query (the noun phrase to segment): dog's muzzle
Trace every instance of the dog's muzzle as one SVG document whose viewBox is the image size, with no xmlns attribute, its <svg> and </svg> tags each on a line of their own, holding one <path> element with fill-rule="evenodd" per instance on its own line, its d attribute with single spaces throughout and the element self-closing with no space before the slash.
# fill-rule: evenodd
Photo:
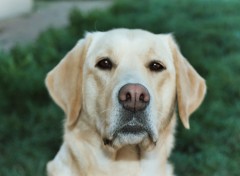
<svg viewBox="0 0 240 176">
<path fill-rule="evenodd" d="M 115 128 L 113 133 L 111 139 L 105 139 L 104 141 L 105 145 L 111 145 L 115 143 L 126 145 L 133 144 L 137 144 L 142 142 L 146 138 L 153 139 L 153 133 L 150 127 L 148 114 L 146 110 L 150 102 L 150 95 L 147 89 L 143 85 L 139 84 L 125 84 L 119 91 L 118 96 L 118 100 L 121 106 L 119 110 L 119 116 L 116 128 Z"/>
<path fill-rule="evenodd" d="M 150 96 L 148 91 L 143 85 L 139 84 L 125 84 L 120 90 L 118 95 L 118 99 L 123 108 L 120 123 L 120 127 L 117 131 L 116 133 L 135 134 L 147 132 L 147 128 L 145 123 L 144 123 L 146 116 L 144 112 L 150 101 Z"/>
</svg>

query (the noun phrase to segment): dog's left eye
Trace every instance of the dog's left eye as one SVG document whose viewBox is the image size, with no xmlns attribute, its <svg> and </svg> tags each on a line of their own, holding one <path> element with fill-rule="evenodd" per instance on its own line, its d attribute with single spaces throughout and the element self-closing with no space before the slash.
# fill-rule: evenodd
<svg viewBox="0 0 240 176">
<path fill-rule="evenodd" d="M 113 66 L 113 65 L 110 59 L 106 57 L 107 58 L 103 58 L 96 64 L 96 68 L 97 67 L 103 70 L 111 70 Z"/>
<path fill-rule="evenodd" d="M 149 66 L 148 66 L 150 70 L 156 72 L 160 72 L 166 69 L 166 67 L 161 63 L 157 61 L 153 61 L 151 62 L 150 62 Z"/>
</svg>

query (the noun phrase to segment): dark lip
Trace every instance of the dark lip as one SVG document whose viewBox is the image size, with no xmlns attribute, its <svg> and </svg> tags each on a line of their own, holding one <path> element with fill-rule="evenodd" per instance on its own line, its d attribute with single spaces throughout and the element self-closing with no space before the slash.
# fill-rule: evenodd
<svg viewBox="0 0 240 176">
<path fill-rule="evenodd" d="M 117 131 L 119 132 L 117 133 L 135 134 L 137 134 L 142 133 L 148 131 L 141 125 L 136 124 L 132 125 L 127 124 L 125 125 Z"/>
<path fill-rule="evenodd" d="M 112 146 L 115 139 L 118 138 L 119 133 L 120 134 L 125 135 L 143 135 L 143 134 L 148 135 L 148 136 L 152 141 L 152 142 L 156 143 L 156 140 L 154 140 L 154 135 L 152 131 L 150 129 L 138 122 L 137 124 L 132 124 L 126 123 L 128 124 L 123 125 L 115 131 L 111 138 L 103 138 L 104 145 L 107 145 Z"/>
<path fill-rule="evenodd" d="M 149 135 L 150 137 L 151 135 L 151 131 L 145 126 L 141 123 L 137 121 L 134 119 L 129 122 L 123 125 L 116 130 L 113 136 L 113 140 L 120 134 L 126 134 L 139 135 L 145 133 Z"/>
</svg>

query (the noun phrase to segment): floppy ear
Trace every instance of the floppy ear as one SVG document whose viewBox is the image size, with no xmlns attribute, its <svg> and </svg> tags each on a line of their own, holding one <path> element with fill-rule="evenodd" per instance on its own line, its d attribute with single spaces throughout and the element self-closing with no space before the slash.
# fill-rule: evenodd
<svg viewBox="0 0 240 176">
<path fill-rule="evenodd" d="M 189 123 L 189 116 L 199 107 L 203 100 L 206 92 L 206 86 L 205 81 L 196 71 L 190 64 L 187 60 L 181 53 L 179 49 L 172 36 L 170 35 L 169 39 L 175 66 L 176 70 L 176 83 L 177 95 L 178 109 L 181 120 L 184 126 L 188 129 L 190 128 Z"/>
<path fill-rule="evenodd" d="M 81 89 L 82 81 L 82 75 L 83 65 L 85 58 L 87 47 L 87 39 L 81 39 L 76 45 L 60 62 L 58 65 L 49 72 L 45 80 L 46 85 L 50 95 L 56 103 L 58 105 L 63 109 L 67 117 L 67 125 L 70 126 L 74 125 L 78 118 L 81 108 L 82 87 Z"/>
</svg>

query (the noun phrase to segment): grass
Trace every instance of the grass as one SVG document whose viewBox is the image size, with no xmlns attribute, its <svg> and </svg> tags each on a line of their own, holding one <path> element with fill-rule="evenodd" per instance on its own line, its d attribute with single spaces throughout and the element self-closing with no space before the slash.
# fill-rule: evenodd
<svg viewBox="0 0 240 176">
<path fill-rule="evenodd" d="M 170 160 L 175 164 L 176 175 L 193 176 L 238 176 L 240 159 L 240 137 L 239 133 L 240 127 L 240 121 L 239 117 L 240 111 L 240 63 L 240 17 L 239 12 L 240 2 L 236 0 L 213 0 L 209 1 L 205 0 L 182 1 L 172 0 L 143 0 L 136 3 L 131 3 L 122 0 L 117 2 L 113 7 L 106 11 L 95 11 L 85 16 L 76 9 L 71 12 L 69 19 L 70 23 L 68 27 L 63 29 L 51 29 L 41 34 L 37 40 L 29 46 L 23 47 L 18 46 L 8 53 L 0 52 L 0 157 L 0 175 L 8 176 L 45 175 L 45 163 L 54 157 L 61 143 L 63 113 L 50 99 L 44 85 L 44 78 L 46 74 L 83 35 L 84 31 L 106 30 L 119 27 L 136 28 L 142 28 L 157 33 L 163 33 L 174 32 L 183 53 L 207 81 L 208 91 L 205 101 L 201 107 L 190 119 L 191 127 L 190 131 L 184 129 L 180 123 L 178 124 L 176 146 Z"/>
</svg>

